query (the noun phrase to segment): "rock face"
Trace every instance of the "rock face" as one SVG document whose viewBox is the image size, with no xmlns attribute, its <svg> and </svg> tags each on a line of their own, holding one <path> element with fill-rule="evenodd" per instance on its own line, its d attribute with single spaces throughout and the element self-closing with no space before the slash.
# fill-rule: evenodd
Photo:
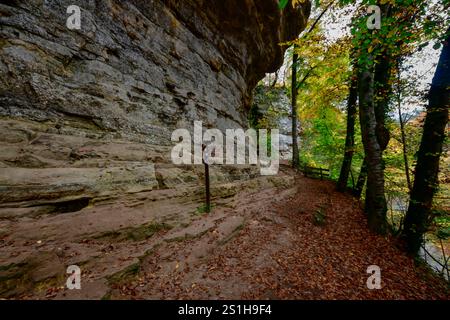
<svg viewBox="0 0 450 320">
<path fill-rule="evenodd" d="M 259 85 L 254 92 L 253 106 L 251 112 L 255 117 L 255 121 L 256 121 L 272 128 L 277 128 L 279 132 L 280 143 L 279 148 L 281 160 L 290 161 L 292 160 L 292 148 L 293 150 L 292 133 L 291 102 L 286 92 L 286 89 L 281 87 L 272 87 L 264 85 Z M 298 123 L 297 134 L 300 134 L 300 123 Z"/>
<path fill-rule="evenodd" d="M 201 168 L 177 168 L 170 165 L 171 132 L 178 128 L 192 128 L 194 119 L 203 121 L 205 127 L 226 128 L 247 127 L 247 113 L 251 103 L 252 90 L 266 72 L 273 72 L 281 64 L 285 48 L 278 43 L 290 40 L 304 28 L 310 9 L 308 2 L 294 9 L 290 6 L 282 12 L 277 8 L 278 0 L 187 0 L 183 1 L 167 0 L 85 0 L 75 2 L 81 9 L 81 30 L 69 30 L 65 22 L 71 14 L 66 11 L 72 1 L 11 0 L 0 3 L 0 142 L 2 151 L 0 155 L 0 206 L 12 213 L 11 208 L 52 205 L 47 210 L 69 206 L 78 207 L 84 201 L 126 193 L 173 187 L 183 183 L 199 182 Z M 213 178 L 226 180 L 227 168 L 217 168 Z M 241 175 L 248 177 L 250 171 L 244 171 Z"/>
</svg>

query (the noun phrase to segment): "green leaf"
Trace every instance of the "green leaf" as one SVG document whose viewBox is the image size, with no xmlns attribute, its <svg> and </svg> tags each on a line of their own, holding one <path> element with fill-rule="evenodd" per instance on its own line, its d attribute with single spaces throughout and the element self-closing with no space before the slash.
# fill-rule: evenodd
<svg viewBox="0 0 450 320">
<path fill-rule="evenodd" d="M 441 48 L 441 44 L 439 41 L 438 43 L 434 44 L 433 49 L 436 50 L 437 50 Z"/>
<path fill-rule="evenodd" d="M 281 10 L 285 8 L 287 5 L 289 1 L 290 0 L 280 0 L 279 3 L 279 7 Z"/>
</svg>

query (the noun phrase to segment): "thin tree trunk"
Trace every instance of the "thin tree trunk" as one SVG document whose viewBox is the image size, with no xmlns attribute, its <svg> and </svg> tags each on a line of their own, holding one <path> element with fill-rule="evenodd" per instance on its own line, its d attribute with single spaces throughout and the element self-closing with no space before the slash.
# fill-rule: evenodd
<svg viewBox="0 0 450 320">
<path fill-rule="evenodd" d="M 402 99 L 401 76 L 401 65 L 400 67 L 401 62 L 397 60 L 397 103 L 399 119 L 401 135 L 403 153 L 405 172 L 406 179 L 409 192 L 411 193 L 412 189 L 412 185 L 410 176 L 409 167 L 409 163 L 407 153 L 407 144 L 406 140 L 405 127 L 401 107 Z"/>
<path fill-rule="evenodd" d="M 293 168 L 298 168 L 300 163 L 299 159 L 299 155 L 297 129 L 297 116 L 298 118 L 297 111 L 297 71 L 298 55 L 295 51 L 295 44 L 294 46 L 293 60 L 292 69 L 292 82 L 291 87 L 292 91 L 291 104 L 292 129 L 293 156 L 292 160 L 292 164 Z"/>
<path fill-rule="evenodd" d="M 401 103 L 399 102 L 398 106 L 399 118 L 401 134 L 402 145 L 404 162 L 406 181 L 407 179 L 407 184 L 409 192 L 413 191 L 412 190 L 412 186 L 409 169 L 409 163 L 407 153 L 407 147 L 405 130 L 402 112 L 401 111 Z"/>
<path fill-rule="evenodd" d="M 353 75 L 350 81 L 350 88 L 348 101 L 347 106 L 347 128 L 345 146 L 345 150 L 344 157 L 337 186 L 337 190 L 342 192 L 347 189 L 347 183 L 351 168 L 352 160 L 354 152 L 355 119 L 357 114 L 357 108 L 356 106 L 358 94 L 357 79 L 357 75 Z"/>
<path fill-rule="evenodd" d="M 350 175 L 352 183 L 352 190 L 353 190 L 355 186 L 355 182 L 353 172 L 353 171 L 350 167 Z"/>
<path fill-rule="evenodd" d="M 448 122 L 450 99 L 450 36 L 447 36 L 431 87 L 429 94 L 429 103 L 422 136 L 415 173 L 415 177 L 408 210 L 405 219 L 403 235 L 407 245 L 407 251 L 411 254 L 416 254 L 421 246 L 424 233 L 427 231 L 433 199 L 438 187 L 439 162 L 443 147 L 443 143 L 446 135 L 446 127 Z M 447 35 L 450 34 L 449 28 Z"/>
<path fill-rule="evenodd" d="M 375 109 L 374 78 L 374 73 L 370 70 L 364 70 L 359 72 L 359 81 L 360 121 L 361 125 L 362 139 L 367 160 L 368 170 L 365 208 L 368 218 L 369 229 L 380 234 L 385 234 L 387 229 L 386 217 L 387 207 L 384 191 L 384 171 L 382 157 L 382 150 L 377 137 L 377 121 Z"/>
<path fill-rule="evenodd" d="M 353 194 L 356 198 L 360 199 L 362 194 L 363 189 L 366 182 L 367 176 L 368 171 L 367 158 L 365 157 L 363 162 L 361 166 L 360 173 L 359 172 L 357 183 L 353 190 Z"/>
<path fill-rule="evenodd" d="M 291 112 L 292 118 L 292 127 L 293 149 L 293 154 L 292 165 L 294 168 L 298 168 L 300 163 L 299 156 L 298 144 L 297 131 L 297 72 L 298 54 L 295 53 L 296 46 L 294 43 L 293 50 L 292 77 L 292 108 Z M 334 0 L 329 3 L 313 23 L 309 30 L 307 31 L 305 35 L 310 34 L 318 24 L 321 19 L 325 14 L 338 0 Z"/>
</svg>

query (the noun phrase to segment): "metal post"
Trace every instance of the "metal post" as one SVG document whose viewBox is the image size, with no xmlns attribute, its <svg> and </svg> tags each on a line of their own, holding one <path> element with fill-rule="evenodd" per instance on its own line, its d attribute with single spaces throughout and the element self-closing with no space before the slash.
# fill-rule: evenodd
<svg viewBox="0 0 450 320">
<path fill-rule="evenodd" d="M 205 202 L 206 200 L 205 208 L 205 212 L 210 213 L 211 209 L 210 188 L 210 183 L 209 168 L 208 161 L 209 160 L 205 161 L 205 154 L 203 154 L 202 161 L 204 165 L 205 169 Z M 205 152 L 206 146 L 204 145 L 202 145 L 203 153 Z"/>
</svg>

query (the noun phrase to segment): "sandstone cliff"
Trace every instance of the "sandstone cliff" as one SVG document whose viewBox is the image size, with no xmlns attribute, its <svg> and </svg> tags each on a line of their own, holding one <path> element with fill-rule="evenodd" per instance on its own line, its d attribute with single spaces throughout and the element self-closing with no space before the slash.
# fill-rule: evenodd
<svg viewBox="0 0 450 320">
<path fill-rule="evenodd" d="M 281 13 L 275 0 L 187 0 L 183 1 L 139 0 L 85 0 L 76 2 L 81 8 L 81 30 L 69 30 L 66 26 L 67 8 L 74 1 L 10 0 L 0 4 L 0 165 L 0 216 L 10 216 L 75 211 L 91 203 L 126 193 L 173 188 L 182 184 L 198 184 L 202 169 L 173 167 L 169 160 L 171 131 L 177 128 L 190 128 L 195 120 L 201 120 L 206 127 L 227 128 L 245 127 L 253 88 L 266 72 L 274 72 L 281 63 L 285 49 L 278 44 L 291 39 L 304 28 L 309 12 L 309 2 L 294 10 L 290 7 Z M 217 181 L 227 182 L 234 177 L 227 168 L 216 168 L 212 177 Z M 239 178 L 252 176 L 250 168 L 236 174 Z"/>
</svg>

